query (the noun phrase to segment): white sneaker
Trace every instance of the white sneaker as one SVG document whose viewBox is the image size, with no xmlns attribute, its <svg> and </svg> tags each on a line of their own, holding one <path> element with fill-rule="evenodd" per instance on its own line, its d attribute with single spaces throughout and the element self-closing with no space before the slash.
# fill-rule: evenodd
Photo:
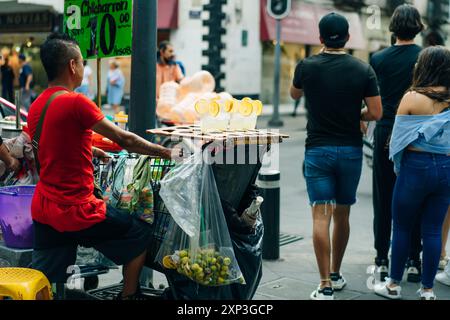
<svg viewBox="0 0 450 320">
<path fill-rule="evenodd" d="M 346 279 L 341 275 L 343 274 L 334 274 L 330 275 L 332 286 L 332 287 L 335 291 L 339 291 L 343 289 L 346 285 L 347 283 Z"/>
<path fill-rule="evenodd" d="M 392 281 L 388 278 L 387 278 L 385 282 L 381 283 L 378 283 L 374 285 L 374 293 L 378 295 L 389 299 L 393 299 L 397 300 L 402 298 L 401 293 L 401 287 L 398 285 L 392 288 L 389 288 L 388 285 L 390 285 Z"/>
<path fill-rule="evenodd" d="M 418 296 L 419 294 L 420 300 L 437 300 L 437 298 L 433 291 L 424 291 L 422 288 L 418 290 L 417 292 Z"/>
<path fill-rule="evenodd" d="M 446 256 L 441 259 L 440 258 L 439 265 L 438 269 L 440 270 L 444 270 L 448 263 L 450 259 L 448 256 Z"/>
<path fill-rule="evenodd" d="M 442 284 L 449 286 L 450 286 L 450 274 L 449 274 L 445 271 L 436 275 L 435 280 Z"/>
<path fill-rule="evenodd" d="M 329 287 L 325 287 L 321 289 L 319 284 L 319 287 L 311 293 L 310 298 L 312 300 L 334 300 L 334 292 L 333 288 Z"/>
</svg>

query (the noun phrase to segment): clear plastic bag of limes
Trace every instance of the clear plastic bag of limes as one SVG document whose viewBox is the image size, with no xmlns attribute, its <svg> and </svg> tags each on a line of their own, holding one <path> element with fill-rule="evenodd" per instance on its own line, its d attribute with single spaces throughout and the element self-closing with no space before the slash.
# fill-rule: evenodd
<svg viewBox="0 0 450 320">
<path fill-rule="evenodd" d="M 186 165 L 186 170 L 190 169 L 191 177 L 197 177 L 198 181 L 192 181 L 188 185 L 184 184 L 182 189 L 176 189 L 169 187 L 174 183 L 181 182 L 176 179 L 177 171 L 183 171 L 183 164 L 170 172 L 176 172 L 174 176 L 167 175 L 168 182 L 161 181 L 165 189 L 163 200 L 168 209 L 173 218 L 168 227 L 156 257 L 156 262 L 162 265 L 165 270 L 173 270 L 199 284 L 205 286 L 221 286 L 236 283 L 245 283 L 242 273 L 235 255 L 232 243 L 223 211 L 212 168 L 202 161 L 194 170 L 200 170 L 196 174 L 192 173 L 193 168 L 192 163 Z M 197 211 L 189 213 L 197 218 L 189 222 L 197 224 L 186 231 L 182 223 L 183 219 L 179 219 L 179 215 L 186 216 L 186 207 Z M 176 206 L 167 206 L 172 201 L 178 202 Z"/>
</svg>

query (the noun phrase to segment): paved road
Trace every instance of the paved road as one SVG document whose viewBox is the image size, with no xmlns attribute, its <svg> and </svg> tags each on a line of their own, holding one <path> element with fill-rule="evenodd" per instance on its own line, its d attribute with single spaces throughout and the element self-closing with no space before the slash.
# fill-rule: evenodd
<svg viewBox="0 0 450 320">
<path fill-rule="evenodd" d="M 306 120 L 304 116 L 294 118 L 284 115 L 285 127 L 280 130 L 292 136 L 280 146 L 281 190 L 281 233 L 303 236 L 303 240 L 281 247 L 281 259 L 277 261 L 264 261 L 263 279 L 254 299 L 262 299 L 303 300 L 308 299 L 311 292 L 317 287 L 319 279 L 312 243 L 312 220 L 307 198 L 306 187 L 302 174 L 301 167 L 303 161 Z M 358 191 L 358 203 L 353 207 L 351 217 L 351 234 L 348 249 L 343 264 L 342 271 L 348 282 L 347 289 L 335 295 L 337 299 L 377 300 L 382 299 L 374 294 L 367 286 L 371 276 L 368 271 L 373 263 L 375 252 L 373 248 L 372 219 L 372 187 L 371 170 L 365 163 Z M 419 286 L 405 282 L 402 293 L 406 299 L 416 299 L 415 293 Z M 114 271 L 106 276 L 101 276 L 102 285 L 116 283 L 121 280 L 119 271 Z M 450 288 L 436 283 L 435 291 L 439 299 L 450 299 Z M 155 272 L 154 281 L 155 285 L 166 284 L 164 276 Z M 268 118 L 262 118 L 258 127 L 266 127 Z"/>
</svg>

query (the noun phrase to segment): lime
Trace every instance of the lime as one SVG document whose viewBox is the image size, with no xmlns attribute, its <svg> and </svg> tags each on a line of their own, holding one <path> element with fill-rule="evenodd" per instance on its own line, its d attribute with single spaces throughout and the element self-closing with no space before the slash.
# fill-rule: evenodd
<svg viewBox="0 0 450 320">
<path fill-rule="evenodd" d="M 228 258 L 225 258 L 223 262 L 225 264 L 223 265 L 229 266 L 231 263 L 231 259 L 227 257 Z"/>
</svg>

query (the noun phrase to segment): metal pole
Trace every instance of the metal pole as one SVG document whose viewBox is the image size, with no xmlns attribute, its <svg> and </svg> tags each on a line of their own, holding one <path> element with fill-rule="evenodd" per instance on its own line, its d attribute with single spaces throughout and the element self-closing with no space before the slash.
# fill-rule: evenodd
<svg viewBox="0 0 450 320">
<path fill-rule="evenodd" d="M 282 127 L 284 124 L 280 118 L 279 111 L 280 89 L 280 73 L 281 51 L 281 20 L 277 18 L 276 27 L 276 39 L 275 58 L 274 91 L 274 95 L 273 102 L 274 110 L 272 119 L 269 122 L 269 126 L 274 127 Z"/>
<path fill-rule="evenodd" d="M 101 77 L 101 58 L 97 58 L 97 100 L 98 108 L 102 109 L 102 102 Z"/>
<path fill-rule="evenodd" d="M 267 172 L 262 171 L 259 175 L 257 184 L 261 191 L 261 195 L 265 199 L 261 206 L 261 210 L 264 226 L 264 230 L 262 254 L 263 259 L 272 260 L 277 260 L 280 256 L 280 172 L 276 170 L 265 171 Z"/>
<path fill-rule="evenodd" d="M 20 90 L 16 90 L 15 93 L 15 97 L 16 113 L 15 111 L 16 119 L 16 128 L 17 130 L 21 130 L 22 129 L 21 122 L 21 112 L 20 114 L 21 106 L 21 94 Z"/>
<path fill-rule="evenodd" d="M 130 131 L 144 138 L 149 139 L 146 130 L 155 128 L 156 122 L 156 78 L 157 24 L 157 0 L 133 0 L 133 34 L 132 57 L 131 92 L 129 123 Z"/>
</svg>

